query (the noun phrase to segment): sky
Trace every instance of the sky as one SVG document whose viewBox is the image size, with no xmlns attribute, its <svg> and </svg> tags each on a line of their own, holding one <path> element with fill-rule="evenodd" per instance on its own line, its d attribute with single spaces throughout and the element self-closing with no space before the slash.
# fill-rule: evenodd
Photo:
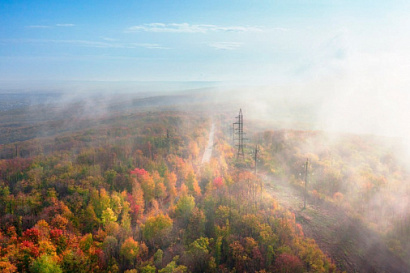
<svg viewBox="0 0 410 273">
<path fill-rule="evenodd" d="M 399 73 L 405 73 L 402 68 L 408 68 L 410 53 L 408 7 L 407 1 L 379 1 L 305 0 L 267 1 L 263 0 L 159 1 L 148 0 L 130 1 L 104 1 L 100 0 L 82 1 L 14 1 L 2 0 L 0 4 L 0 83 L 22 84 L 26 82 L 71 81 L 193 81 L 241 82 L 259 84 L 318 79 L 325 77 L 342 77 L 357 70 L 364 71 L 375 64 L 385 67 L 390 74 L 393 66 Z M 365 71 L 376 74 L 381 71 Z"/>
<path fill-rule="evenodd" d="M 144 90 L 152 83 L 161 82 L 165 88 L 176 88 L 177 83 L 194 83 L 198 86 L 259 86 L 264 88 L 251 90 L 249 96 L 260 93 L 252 111 L 270 109 L 268 96 L 279 93 L 290 94 L 288 101 L 295 103 L 298 99 L 302 109 L 304 101 L 313 101 L 315 113 L 313 129 L 396 136 L 406 139 L 410 148 L 410 0 L 381 1 L 377 0 L 248 0 L 170 1 L 140 0 L 136 1 L 74 0 L 45 1 L 0 0 L 0 92 L 11 90 L 64 90 L 86 93 L 104 88 L 109 90 L 128 89 L 135 93 L 135 82 L 141 83 Z M 268 110 L 264 116 L 272 115 Z M 177 88 L 187 88 L 187 84 Z"/>
</svg>

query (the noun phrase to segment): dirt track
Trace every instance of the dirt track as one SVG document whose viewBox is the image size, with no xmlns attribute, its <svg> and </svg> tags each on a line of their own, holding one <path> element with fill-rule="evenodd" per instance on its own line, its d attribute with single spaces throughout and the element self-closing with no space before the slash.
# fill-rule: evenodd
<svg viewBox="0 0 410 273">
<path fill-rule="evenodd" d="M 213 123 L 212 123 L 210 131 L 208 143 L 206 148 L 205 149 L 202 159 L 202 164 L 208 162 L 209 162 L 210 158 L 211 158 L 213 149 L 214 141 L 215 124 Z"/>
<path fill-rule="evenodd" d="M 410 265 L 406 264 L 403 260 L 393 254 L 386 246 L 378 235 L 366 227 L 358 220 L 350 217 L 340 208 L 335 205 L 323 202 L 312 204 L 313 200 L 308 200 L 308 205 L 306 209 L 303 209 L 303 194 L 286 183 L 271 179 L 265 178 L 266 190 L 278 200 L 279 204 L 287 208 L 295 213 L 297 222 L 301 224 L 304 232 L 306 236 L 315 239 L 319 246 L 335 263 L 339 269 L 348 272 L 364 272 L 368 273 L 372 272 L 401 273 L 410 272 Z"/>
</svg>

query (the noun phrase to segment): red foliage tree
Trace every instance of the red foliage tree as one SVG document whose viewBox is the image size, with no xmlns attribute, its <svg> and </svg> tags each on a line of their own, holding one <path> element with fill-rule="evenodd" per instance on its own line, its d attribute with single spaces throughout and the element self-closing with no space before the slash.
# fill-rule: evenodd
<svg viewBox="0 0 410 273">
<path fill-rule="evenodd" d="M 130 204 L 130 214 L 133 222 L 135 223 L 137 220 L 140 214 L 142 213 L 141 206 L 137 204 L 136 200 L 135 199 L 132 194 L 127 194 L 127 200 Z"/>
<path fill-rule="evenodd" d="M 285 273 L 300 273 L 304 271 L 303 263 L 302 262 L 298 257 L 291 254 L 283 253 L 278 256 L 275 261 L 276 268 L 276 272 Z"/>
<path fill-rule="evenodd" d="M 149 175 L 149 174 L 146 170 L 137 168 L 136 168 L 129 173 L 137 175 L 137 177 L 143 177 L 147 175 Z"/>
<path fill-rule="evenodd" d="M 213 183 L 214 187 L 218 189 L 222 187 L 224 185 L 222 177 L 216 177 L 213 181 Z"/>
<path fill-rule="evenodd" d="M 29 241 L 35 244 L 38 244 L 39 240 L 40 234 L 39 230 L 36 228 L 30 228 L 32 229 L 27 229 L 27 230 L 23 232 L 23 239 L 27 241 Z"/>
</svg>

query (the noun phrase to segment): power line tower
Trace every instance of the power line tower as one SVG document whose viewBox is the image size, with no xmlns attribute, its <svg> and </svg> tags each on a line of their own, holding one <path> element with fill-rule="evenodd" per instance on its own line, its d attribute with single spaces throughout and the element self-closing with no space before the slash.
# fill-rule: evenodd
<svg viewBox="0 0 410 273">
<path fill-rule="evenodd" d="M 233 122 L 234 131 L 234 135 L 236 135 L 238 136 L 236 140 L 238 141 L 236 146 L 238 147 L 237 156 L 238 159 L 240 155 L 241 156 L 244 157 L 244 147 L 243 140 L 244 142 L 243 134 L 244 136 L 243 127 L 243 118 L 242 111 L 240 108 L 239 114 L 236 118 L 237 120 L 234 124 Z M 236 124 L 236 129 L 235 127 Z"/>
<path fill-rule="evenodd" d="M 257 155 L 258 157 L 259 147 L 257 143 L 254 151 L 254 159 L 255 163 L 254 170 L 256 176 L 257 173 L 257 159 L 258 159 Z"/>
</svg>

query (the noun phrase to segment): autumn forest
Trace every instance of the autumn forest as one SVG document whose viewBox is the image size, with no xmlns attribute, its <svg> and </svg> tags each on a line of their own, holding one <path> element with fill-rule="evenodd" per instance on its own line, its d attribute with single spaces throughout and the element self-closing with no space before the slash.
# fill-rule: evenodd
<svg viewBox="0 0 410 273">
<path fill-rule="evenodd" d="M 1 113 L 0 179 L 0 272 L 144 272 L 349 272 L 354 268 L 362 272 L 406 272 L 410 255 L 409 173 L 392 151 L 396 146 L 389 139 L 351 134 L 332 136 L 320 131 L 303 131 L 268 128 L 258 122 L 246 119 L 246 113 L 253 110 L 246 107 L 244 129 L 247 133 L 244 156 L 237 156 L 237 147 L 230 130 L 240 106 L 220 108 L 211 115 L 208 108 L 192 106 L 184 109 L 174 105 L 165 96 L 152 100 L 136 99 L 130 104 L 119 103 L 110 106 L 113 112 L 95 114 L 85 111 L 87 105 L 80 102 L 62 110 L 50 105 L 35 107 L 28 110 L 6 109 Z M 374 240 L 377 244 L 357 247 L 348 239 L 349 235 Z M 331 223 L 349 223 L 345 230 L 336 229 Z M 210 159 L 204 159 L 205 149 L 211 149 Z M 309 176 L 307 190 L 305 194 L 305 170 Z M 305 159 L 309 159 L 309 169 L 304 169 Z M 305 195 L 307 199 L 307 208 L 302 206 Z M 370 254 L 371 248 L 381 255 Z M 258 143 L 258 155 L 253 154 Z M 209 144 L 211 129 L 213 142 Z"/>
</svg>

